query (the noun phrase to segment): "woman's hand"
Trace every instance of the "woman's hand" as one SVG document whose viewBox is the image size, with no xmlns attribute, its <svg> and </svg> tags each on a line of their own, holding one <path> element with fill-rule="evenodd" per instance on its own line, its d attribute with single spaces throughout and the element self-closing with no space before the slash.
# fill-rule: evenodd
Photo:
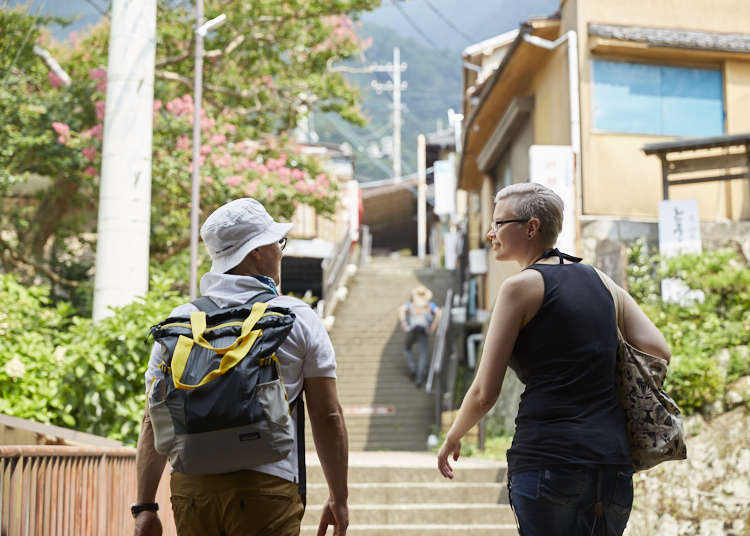
<svg viewBox="0 0 750 536">
<path fill-rule="evenodd" d="M 439 472 L 446 478 L 453 479 L 454 475 L 453 470 L 448 461 L 448 457 L 451 453 L 453 456 L 453 460 L 457 461 L 460 455 L 461 445 L 460 440 L 454 440 L 447 436 L 446 439 L 439 451 L 437 457 Z"/>
</svg>

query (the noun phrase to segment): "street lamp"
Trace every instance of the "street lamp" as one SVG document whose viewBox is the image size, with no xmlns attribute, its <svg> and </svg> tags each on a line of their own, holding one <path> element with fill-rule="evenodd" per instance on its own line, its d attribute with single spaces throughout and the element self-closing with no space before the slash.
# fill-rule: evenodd
<svg viewBox="0 0 750 536">
<path fill-rule="evenodd" d="M 202 95 L 203 39 L 208 32 L 218 27 L 226 21 L 226 15 L 222 14 L 215 18 L 203 23 L 203 0 L 196 0 L 195 56 L 194 75 L 194 98 L 193 141 L 192 161 L 193 165 L 192 176 L 191 217 L 190 264 L 190 299 L 194 300 L 197 296 L 198 279 L 197 274 L 198 242 L 200 203 L 199 199 L 200 193 L 200 163 L 201 111 Z"/>
</svg>

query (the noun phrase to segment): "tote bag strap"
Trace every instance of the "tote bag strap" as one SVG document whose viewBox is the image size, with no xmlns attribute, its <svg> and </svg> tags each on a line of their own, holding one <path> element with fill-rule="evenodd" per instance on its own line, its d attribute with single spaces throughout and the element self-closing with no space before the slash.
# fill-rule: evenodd
<svg viewBox="0 0 750 536">
<path fill-rule="evenodd" d="M 593 268 L 595 270 L 605 286 L 609 291 L 612 296 L 614 304 L 616 316 L 616 322 L 619 336 L 624 339 L 623 334 L 624 318 L 622 297 L 618 288 L 610 278 L 605 275 L 602 271 L 595 267 Z"/>
</svg>

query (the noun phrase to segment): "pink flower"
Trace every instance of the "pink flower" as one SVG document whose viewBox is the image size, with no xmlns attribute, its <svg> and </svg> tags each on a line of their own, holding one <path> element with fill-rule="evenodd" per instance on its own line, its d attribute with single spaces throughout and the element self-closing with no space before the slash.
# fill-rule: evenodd
<svg viewBox="0 0 750 536">
<path fill-rule="evenodd" d="M 177 141 L 176 144 L 176 149 L 181 150 L 189 150 L 191 146 L 191 142 L 189 138 L 186 136 L 180 136 Z"/>
<path fill-rule="evenodd" d="M 95 104 L 95 112 L 98 120 L 100 120 L 100 121 L 104 119 L 106 106 L 104 101 L 97 101 Z"/>
<path fill-rule="evenodd" d="M 96 176 L 98 173 L 97 169 L 94 167 L 92 166 L 87 168 L 82 172 L 86 175 L 92 176 Z"/>
<path fill-rule="evenodd" d="M 153 102 L 153 109 L 154 113 L 158 112 L 162 108 L 162 104 L 161 100 L 157 99 L 156 98 Z"/>
<path fill-rule="evenodd" d="M 182 115 L 184 109 L 184 105 L 181 99 L 176 98 L 166 103 L 166 108 L 168 112 L 176 116 Z"/>
<path fill-rule="evenodd" d="M 82 149 L 81 150 L 82 153 L 86 159 L 90 162 L 94 162 L 96 155 L 96 151 L 95 147 L 91 146 L 89 146 Z"/>
<path fill-rule="evenodd" d="M 277 159 L 272 158 L 268 158 L 266 161 L 266 165 L 269 171 L 276 171 L 282 167 L 282 163 Z"/>
<path fill-rule="evenodd" d="M 259 181 L 255 180 L 250 183 L 245 187 L 244 192 L 248 197 L 254 196 L 257 191 L 259 185 Z"/>
<path fill-rule="evenodd" d="M 230 155 L 226 153 L 219 155 L 218 156 L 215 152 L 212 158 L 212 161 L 216 166 L 224 168 L 230 168 L 232 165 L 232 159 Z"/>
<path fill-rule="evenodd" d="M 261 78 L 261 82 L 265 85 L 268 86 L 273 87 L 274 83 L 272 76 L 268 74 L 264 74 Z"/>
<path fill-rule="evenodd" d="M 214 183 L 214 179 L 210 176 L 207 176 L 203 179 L 206 184 L 212 184 Z"/>
<path fill-rule="evenodd" d="M 213 145 L 220 145 L 226 142 L 227 139 L 225 135 L 218 133 L 213 135 L 209 138 L 209 142 Z"/>
<path fill-rule="evenodd" d="M 54 72 L 50 71 L 48 74 L 48 79 L 50 83 L 54 88 L 58 88 L 65 84 L 64 83 L 62 79 L 56 74 Z"/>
<path fill-rule="evenodd" d="M 225 123 L 224 128 L 225 132 L 230 135 L 234 135 L 236 132 L 236 126 L 230 123 Z"/>
<path fill-rule="evenodd" d="M 281 184 L 286 185 L 290 185 L 291 181 L 290 179 L 291 173 L 290 169 L 286 167 L 283 167 L 277 171 L 277 175 Z"/>
<path fill-rule="evenodd" d="M 226 178 L 225 181 L 226 184 L 231 187 L 235 187 L 239 186 L 242 182 L 243 181 L 243 177 L 239 175 L 233 175 Z"/>
<path fill-rule="evenodd" d="M 243 170 L 252 169 L 254 162 L 245 157 L 244 157 L 239 160 L 237 164 L 239 168 Z"/>
<path fill-rule="evenodd" d="M 52 127 L 57 134 L 64 137 L 68 137 L 70 132 L 69 125 L 59 122 L 53 122 Z"/>
<path fill-rule="evenodd" d="M 90 70 L 89 75 L 91 79 L 100 81 L 102 80 L 106 80 L 107 76 L 107 71 L 103 68 L 99 67 Z"/>
<path fill-rule="evenodd" d="M 309 190 L 309 185 L 307 184 L 303 181 L 298 181 L 294 186 L 299 192 L 304 194 L 309 193 L 310 189 Z"/>
<path fill-rule="evenodd" d="M 274 194 L 274 188 L 269 186 L 266 191 L 266 198 L 272 198 Z"/>
<path fill-rule="evenodd" d="M 98 124 L 93 127 L 91 127 L 88 131 L 91 135 L 92 136 L 100 140 L 102 140 L 102 136 L 103 126 L 102 124 Z"/>
<path fill-rule="evenodd" d="M 305 174 L 302 170 L 295 168 L 291 170 L 291 177 L 296 180 L 300 180 L 304 179 L 305 175 Z"/>
<path fill-rule="evenodd" d="M 205 117 L 204 116 L 201 120 L 201 128 L 204 130 L 209 131 L 213 129 L 215 125 L 215 120 L 211 118 Z M 192 121 L 192 105 L 191 107 L 190 113 L 191 115 L 191 123 Z"/>
<path fill-rule="evenodd" d="M 204 156 L 210 154 L 212 149 L 211 145 L 207 144 L 205 144 L 201 146 L 200 150 L 200 154 Z"/>
</svg>

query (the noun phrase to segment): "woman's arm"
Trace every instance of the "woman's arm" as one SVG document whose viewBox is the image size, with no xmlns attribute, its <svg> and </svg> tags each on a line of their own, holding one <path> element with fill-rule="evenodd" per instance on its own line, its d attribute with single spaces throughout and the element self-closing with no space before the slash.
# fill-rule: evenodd
<svg viewBox="0 0 750 536">
<path fill-rule="evenodd" d="M 455 461 L 460 456 L 460 440 L 493 406 L 498 398 L 508 363 L 519 331 L 533 316 L 541 305 L 544 293 L 544 285 L 541 275 L 532 269 L 510 277 L 502 285 L 498 294 L 484 343 L 481 360 L 473 381 L 465 396 L 456 419 L 446 436 L 446 439 L 438 454 L 438 467 L 444 477 L 453 478 L 453 471 L 447 459 L 451 452 Z"/>
<path fill-rule="evenodd" d="M 628 292 L 617 286 L 623 308 L 621 326 L 622 334 L 626 341 L 642 351 L 670 362 L 671 356 L 669 347 L 663 335 L 638 305 Z"/>
</svg>

